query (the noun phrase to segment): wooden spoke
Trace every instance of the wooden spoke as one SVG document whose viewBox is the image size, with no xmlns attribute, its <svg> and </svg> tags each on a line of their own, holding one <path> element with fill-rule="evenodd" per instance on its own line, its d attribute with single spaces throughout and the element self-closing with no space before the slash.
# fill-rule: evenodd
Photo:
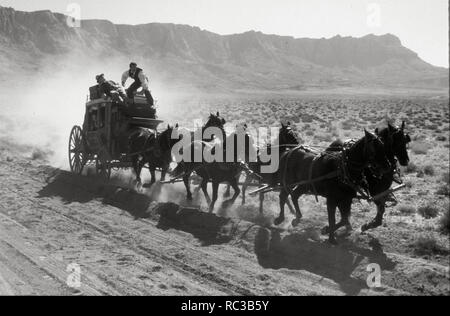
<svg viewBox="0 0 450 316">
<path fill-rule="evenodd" d="M 73 173 L 80 174 L 82 173 L 85 163 L 85 156 L 83 142 L 82 129 L 78 126 L 74 126 L 70 134 L 68 150 L 70 168 Z"/>
</svg>

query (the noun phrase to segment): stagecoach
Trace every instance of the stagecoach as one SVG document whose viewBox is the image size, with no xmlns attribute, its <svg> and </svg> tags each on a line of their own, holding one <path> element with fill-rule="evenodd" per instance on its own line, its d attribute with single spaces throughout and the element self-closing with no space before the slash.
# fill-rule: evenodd
<svg viewBox="0 0 450 316">
<path fill-rule="evenodd" d="M 101 97 L 96 86 L 90 88 L 90 94 L 85 106 L 85 112 L 84 121 L 82 127 L 78 126 L 74 126 L 71 130 L 68 149 L 70 169 L 73 173 L 81 174 L 86 165 L 95 165 L 96 173 L 105 179 L 109 179 L 113 168 L 128 168 L 132 166 L 131 158 L 135 153 L 130 153 L 128 146 L 128 139 L 133 128 L 140 127 L 149 129 L 156 134 L 158 126 L 162 121 L 153 118 L 153 114 L 147 103 L 145 96 L 136 95 L 132 101 L 127 104 L 118 100 L 106 99 Z"/>
</svg>

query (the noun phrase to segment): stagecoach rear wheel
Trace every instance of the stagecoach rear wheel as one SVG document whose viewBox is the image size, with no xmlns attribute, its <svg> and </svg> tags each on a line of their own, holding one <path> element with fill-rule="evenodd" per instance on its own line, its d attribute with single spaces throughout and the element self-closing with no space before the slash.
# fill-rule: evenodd
<svg viewBox="0 0 450 316">
<path fill-rule="evenodd" d="M 77 174 L 81 174 L 83 170 L 85 163 L 86 163 L 84 149 L 84 142 L 82 130 L 80 126 L 74 126 L 71 131 L 69 141 L 68 151 L 69 155 L 69 161 L 71 172 Z"/>
<path fill-rule="evenodd" d="M 110 164 L 106 161 L 97 157 L 96 162 L 96 172 L 97 176 L 99 176 L 104 180 L 108 181 L 110 179 L 111 173 L 111 168 Z"/>
</svg>

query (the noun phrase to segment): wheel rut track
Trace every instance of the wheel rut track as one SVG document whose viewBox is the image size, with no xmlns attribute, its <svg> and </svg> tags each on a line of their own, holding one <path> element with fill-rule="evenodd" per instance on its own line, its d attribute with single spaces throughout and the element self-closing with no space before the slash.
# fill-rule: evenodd
<svg viewBox="0 0 450 316">
<path fill-rule="evenodd" d="M 62 212 L 58 209 L 39 201 L 38 204 L 44 208 L 60 216 L 85 228 L 88 227 L 90 231 L 94 231 L 98 236 L 112 238 L 123 245 L 131 249 L 138 254 L 145 257 L 149 257 L 162 265 L 170 265 L 173 269 L 183 273 L 188 273 L 195 277 L 200 279 L 199 282 L 211 285 L 225 293 L 232 295 L 243 295 L 248 296 L 256 294 L 243 287 L 227 281 L 216 274 L 220 271 L 206 273 L 183 261 L 165 254 L 159 252 L 147 247 L 130 242 L 130 240 L 143 239 L 140 235 L 131 233 L 127 230 L 116 231 L 111 229 L 107 230 L 99 226 L 92 223 L 93 222 L 98 223 L 103 221 L 102 217 L 93 216 L 91 222 L 80 220 L 80 216 L 84 217 L 88 216 L 79 211 L 74 207 L 67 205 L 65 207 L 76 213 L 77 217 Z M 28 197 L 22 197 L 22 199 L 26 199 L 31 203 L 36 203 L 36 200 Z M 186 247 L 185 244 L 178 243 L 174 240 L 170 239 L 171 243 L 176 243 L 180 247 Z M 139 220 L 145 223 L 155 226 L 151 221 L 145 220 Z M 130 239 L 116 235 L 119 233 L 126 234 Z M 6 189 L 12 193 L 16 193 L 10 189 Z M 81 190 L 81 185 L 77 187 Z M 119 290 L 117 287 L 115 290 Z"/>
</svg>

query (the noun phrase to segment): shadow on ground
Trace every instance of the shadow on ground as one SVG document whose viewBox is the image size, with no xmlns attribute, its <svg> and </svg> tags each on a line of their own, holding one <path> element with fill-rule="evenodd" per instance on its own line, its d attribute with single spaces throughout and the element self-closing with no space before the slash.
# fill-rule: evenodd
<svg viewBox="0 0 450 316">
<path fill-rule="evenodd" d="M 379 242 L 373 239 L 370 245 L 372 249 L 364 248 L 348 239 L 340 239 L 340 246 L 333 246 L 317 237 L 317 229 L 311 228 L 301 232 L 294 232 L 290 233 L 279 229 L 265 228 L 241 219 L 226 218 L 204 212 L 198 208 L 184 207 L 174 203 L 157 203 L 153 197 L 158 195 L 162 185 L 155 184 L 150 194 L 143 194 L 131 189 L 104 183 L 95 178 L 82 176 L 78 176 L 65 172 L 58 172 L 47 179 L 47 184 L 38 194 L 39 198 L 51 198 L 58 197 L 66 203 L 87 203 L 93 200 L 99 200 L 106 204 L 122 209 L 132 215 L 135 219 L 150 218 L 157 221 L 157 227 L 163 230 L 174 229 L 192 234 L 196 238 L 205 246 L 228 243 L 232 240 L 238 240 L 255 248 L 247 250 L 255 252 L 259 263 L 263 267 L 269 269 L 279 269 L 304 270 L 335 281 L 347 295 L 357 295 L 362 289 L 367 288 L 364 276 L 368 274 L 365 269 L 368 263 L 378 263 L 382 270 L 391 270 L 395 269 L 395 264 L 387 258 Z M 243 217 L 264 225 L 268 225 L 267 218 L 257 212 L 257 208 L 240 206 L 236 208 Z"/>
<path fill-rule="evenodd" d="M 77 176 L 67 172 L 62 171 L 53 175 L 47 179 L 47 185 L 38 192 L 38 198 L 51 198 L 58 197 L 62 199 L 64 203 L 68 204 L 73 203 L 87 203 L 93 200 L 99 200 L 106 204 L 119 208 L 129 213 L 135 218 L 146 218 L 150 215 L 148 211 L 152 202 L 154 202 L 152 198 L 153 194 L 149 195 L 141 194 L 130 188 L 125 188 L 111 184 L 106 184 L 95 177 Z M 159 189 L 155 187 L 155 190 Z"/>
<path fill-rule="evenodd" d="M 94 200 L 99 200 L 106 204 L 116 207 L 127 212 L 136 219 L 150 218 L 159 222 L 157 227 L 164 230 L 175 229 L 190 233 L 204 245 L 227 243 L 233 238 L 233 232 L 236 227 L 236 223 L 230 219 L 203 212 L 197 208 L 191 207 L 182 207 L 174 203 L 158 203 L 157 199 L 160 195 L 163 185 L 158 183 L 154 184 L 151 188 L 145 190 L 145 194 L 129 188 L 124 188 L 116 184 L 127 185 L 126 181 L 121 183 L 114 179 L 107 184 L 94 177 L 78 176 L 63 171 L 54 174 L 46 180 L 47 185 L 37 193 L 39 198 L 50 198 L 59 197 L 65 204 L 78 203 L 84 204 Z"/>
<path fill-rule="evenodd" d="M 199 240 L 204 246 L 227 243 L 232 240 L 237 229 L 237 226 L 235 222 L 228 218 L 220 217 L 214 214 L 206 213 L 194 208 L 182 208 L 175 204 L 161 204 L 156 208 L 156 212 L 160 215 L 159 221 L 157 227 L 164 230 L 171 229 L 175 229 L 189 233 Z"/>
<path fill-rule="evenodd" d="M 358 246 L 350 240 L 340 240 L 340 246 L 334 246 L 325 241 L 320 241 L 317 237 L 317 233 L 311 230 L 307 230 L 301 233 L 293 233 L 282 235 L 280 231 L 263 228 L 260 228 L 255 239 L 255 251 L 260 265 L 265 268 L 278 269 L 305 270 L 332 280 L 336 282 L 347 295 L 356 295 L 363 289 L 367 289 L 366 280 L 368 273 L 365 269 L 368 263 L 378 263 L 383 271 L 395 269 L 395 264 L 384 253 L 379 244 L 371 249 L 362 248 Z"/>
</svg>

